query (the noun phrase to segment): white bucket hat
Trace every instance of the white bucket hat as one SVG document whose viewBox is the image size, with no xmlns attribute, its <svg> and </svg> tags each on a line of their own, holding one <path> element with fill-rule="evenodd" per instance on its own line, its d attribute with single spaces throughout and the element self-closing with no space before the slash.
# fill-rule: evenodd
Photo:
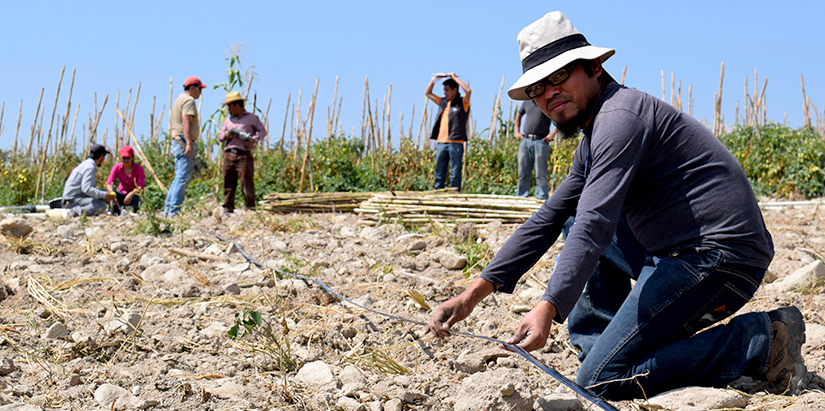
<svg viewBox="0 0 825 411">
<path fill-rule="evenodd" d="M 547 14 L 523 29 L 517 36 L 523 70 L 523 74 L 508 91 L 508 95 L 515 100 L 530 100 L 524 90 L 529 86 L 541 80 L 570 63 L 578 59 L 593 60 L 599 58 L 603 62 L 616 53 L 614 49 L 595 47 L 590 45 L 582 34 L 575 29 L 567 17 L 558 10 Z"/>
</svg>

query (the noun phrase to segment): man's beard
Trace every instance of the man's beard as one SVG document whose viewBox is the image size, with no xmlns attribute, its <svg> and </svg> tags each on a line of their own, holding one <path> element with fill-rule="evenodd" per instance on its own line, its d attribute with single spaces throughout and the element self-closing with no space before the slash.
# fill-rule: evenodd
<svg viewBox="0 0 825 411">
<path fill-rule="evenodd" d="M 562 121 L 553 121 L 559 133 L 565 138 L 575 137 L 575 136 L 583 132 L 583 126 L 595 108 L 597 98 L 591 98 L 585 109 L 579 111 L 576 115 L 571 118 L 566 119 L 562 119 Z"/>
</svg>

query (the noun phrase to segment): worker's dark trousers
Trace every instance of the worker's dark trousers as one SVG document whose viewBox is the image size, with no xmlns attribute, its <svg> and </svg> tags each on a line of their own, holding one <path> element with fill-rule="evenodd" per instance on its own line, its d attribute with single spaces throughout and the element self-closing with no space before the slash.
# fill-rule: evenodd
<svg viewBox="0 0 825 411">
<path fill-rule="evenodd" d="M 578 357 L 582 363 L 577 376 L 577 382 L 607 399 L 620 400 L 649 397 L 668 390 L 691 385 L 722 387 L 743 375 L 761 377 L 767 372 L 773 337 L 768 315 L 763 312 L 739 315 L 725 325 L 721 324 L 696 334 L 701 330 L 733 314 L 753 296 L 762 280 L 765 270 L 748 266 L 726 263 L 718 250 L 678 250 L 650 256 L 635 239 L 622 219 L 611 245 L 602 256 L 596 269 L 567 320 L 571 342 L 581 350 Z M 565 225 L 563 232 L 565 238 L 574 221 L 572 217 Z"/>
</svg>

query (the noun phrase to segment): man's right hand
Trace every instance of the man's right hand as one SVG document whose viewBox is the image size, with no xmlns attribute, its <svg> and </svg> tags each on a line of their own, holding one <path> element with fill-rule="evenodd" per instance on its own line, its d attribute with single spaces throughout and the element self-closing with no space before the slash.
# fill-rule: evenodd
<svg viewBox="0 0 825 411">
<path fill-rule="evenodd" d="M 442 339 L 451 335 L 449 331 L 454 324 L 466 318 L 472 311 L 475 305 L 463 298 L 464 293 L 445 302 L 438 306 L 434 315 L 430 322 L 426 325 L 424 330 L 425 334 L 432 333 L 437 338 Z"/>
<path fill-rule="evenodd" d="M 105 201 L 108 202 L 110 202 L 116 198 L 116 194 L 112 191 L 108 191 L 105 197 Z"/>
<path fill-rule="evenodd" d="M 438 306 L 433 317 L 424 329 L 425 334 L 432 333 L 440 339 L 450 336 L 450 328 L 456 323 L 466 318 L 480 301 L 495 290 L 496 286 L 492 283 L 481 278 L 477 278 L 466 290 L 459 295 L 445 302 Z"/>
<path fill-rule="evenodd" d="M 521 140 L 524 136 L 524 134 L 520 132 L 515 132 L 515 134 L 514 135 L 517 140 Z"/>
<path fill-rule="evenodd" d="M 187 142 L 184 153 L 187 157 L 188 156 L 193 159 L 195 158 L 194 151 L 194 145 Z"/>
</svg>

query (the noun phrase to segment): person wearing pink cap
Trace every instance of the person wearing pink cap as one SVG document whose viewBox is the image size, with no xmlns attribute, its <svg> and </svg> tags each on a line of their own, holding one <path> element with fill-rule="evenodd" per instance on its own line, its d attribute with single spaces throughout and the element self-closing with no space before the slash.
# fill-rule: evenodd
<svg viewBox="0 0 825 411">
<path fill-rule="evenodd" d="M 164 215 L 169 217 L 178 215 L 185 198 L 185 193 L 189 183 L 192 179 L 195 166 L 196 142 L 200 132 L 200 127 L 197 107 L 195 100 L 200 97 L 203 88 L 207 87 L 198 77 L 192 76 L 184 81 L 184 92 L 180 94 L 172 106 L 170 117 L 171 125 L 170 136 L 173 140 L 171 147 L 171 152 L 175 159 L 175 176 L 169 188 L 164 206 Z"/>
<path fill-rule="evenodd" d="M 119 154 L 122 162 L 118 163 L 113 166 L 106 182 L 106 186 L 109 191 L 115 193 L 118 205 L 132 207 L 135 213 L 139 210 L 141 199 L 137 194 L 138 190 L 145 188 L 145 174 L 143 168 L 138 164 L 134 163 L 134 149 L 127 145 L 122 147 Z M 113 185 L 118 182 L 117 190 L 113 190 Z"/>
</svg>

